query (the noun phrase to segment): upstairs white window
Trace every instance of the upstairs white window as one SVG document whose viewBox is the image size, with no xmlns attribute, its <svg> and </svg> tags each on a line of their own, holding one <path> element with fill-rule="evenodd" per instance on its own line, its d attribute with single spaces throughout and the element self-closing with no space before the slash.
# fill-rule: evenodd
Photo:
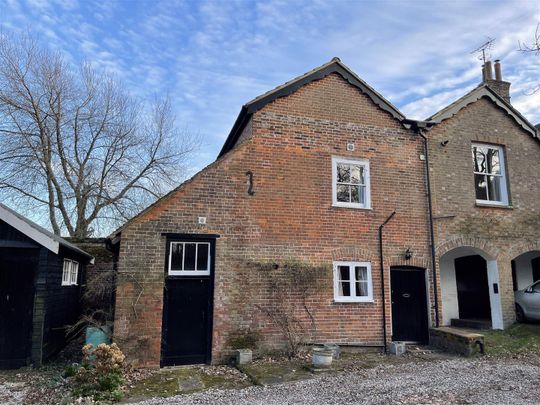
<svg viewBox="0 0 540 405">
<path fill-rule="evenodd" d="M 77 285 L 78 279 L 78 275 L 79 263 L 75 261 L 67 259 L 64 259 L 63 266 L 62 282 L 61 284 L 62 286 Z"/>
<path fill-rule="evenodd" d="M 508 205 L 507 181 L 506 176 L 505 169 L 503 148 L 499 146 L 482 144 L 472 144 L 472 153 L 474 169 L 474 175 L 476 199 L 477 203 L 501 205 Z"/>
<path fill-rule="evenodd" d="M 334 273 L 334 300 L 337 302 L 373 302 L 373 293 L 371 273 L 371 264 L 368 262 L 347 262 L 337 261 L 333 263 Z"/>
<path fill-rule="evenodd" d="M 201 276 L 210 274 L 210 265 L 211 261 L 210 252 L 210 243 L 206 242 L 170 242 L 169 261 L 169 266 L 168 275 L 194 275 Z"/>
<path fill-rule="evenodd" d="M 336 157 L 332 157 L 333 187 L 333 205 L 338 207 L 361 208 L 370 208 L 369 162 L 366 160 L 353 160 Z"/>
</svg>

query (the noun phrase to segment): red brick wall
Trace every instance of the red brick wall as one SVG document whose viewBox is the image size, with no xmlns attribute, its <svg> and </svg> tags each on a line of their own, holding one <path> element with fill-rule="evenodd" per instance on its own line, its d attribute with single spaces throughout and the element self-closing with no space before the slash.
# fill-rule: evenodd
<svg viewBox="0 0 540 405">
<path fill-rule="evenodd" d="M 510 261 L 524 252 L 540 247 L 540 180 L 538 174 L 538 163 L 540 159 L 540 143 L 524 130 L 503 110 L 499 108 L 489 99 L 483 98 L 463 109 L 453 117 L 436 126 L 428 132 L 430 156 L 430 170 L 432 184 L 437 252 L 439 256 L 456 247 L 470 245 L 480 249 L 497 259 L 504 323 L 508 325 L 514 321 L 514 301 Z M 485 142 L 504 146 L 511 204 L 510 208 L 495 208 L 476 206 L 471 146 L 472 142 Z M 440 142 L 448 140 L 448 144 L 443 147 Z"/>
<path fill-rule="evenodd" d="M 311 340 L 374 345 L 382 343 L 382 308 L 378 254 L 377 228 L 394 209 L 398 213 L 385 229 L 386 280 L 388 333 L 390 337 L 389 265 L 402 264 L 404 250 L 409 246 L 415 255 L 408 264 L 429 267 L 429 245 L 424 164 L 418 157 L 422 152 L 422 140 L 377 106 L 367 97 L 336 74 L 308 84 L 289 96 L 278 99 L 253 115 L 251 137 L 127 226 L 122 232 L 119 266 L 115 334 L 133 362 L 139 365 L 155 366 L 159 365 L 165 246 L 163 232 L 217 234 L 214 302 L 213 361 L 221 361 L 228 353 L 228 339 L 240 330 L 261 331 L 263 348 L 283 345 L 283 339 L 261 308 L 272 304 L 264 271 L 259 263 L 283 263 L 294 260 L 325 268 L 315 291 L 307 301 L 318 327 Z M 332 173 L 331 158 L 335 156 L 370 159 L 372 210 L 332 207 Z M 332 260 L 372 261 L 374 303 L 333 303 Z M 248 196 L 246 170 L 253 171 L 255 196 Z M 298 317 L 307 320 L 296 291 L 291 291 L 291 297 L 298 309 Z M 207 225 L 198 225 L 198 216 L 207 216 Z M 347 142 L 355 143 L 355 152 L 346 151 Z"/>
</svg>

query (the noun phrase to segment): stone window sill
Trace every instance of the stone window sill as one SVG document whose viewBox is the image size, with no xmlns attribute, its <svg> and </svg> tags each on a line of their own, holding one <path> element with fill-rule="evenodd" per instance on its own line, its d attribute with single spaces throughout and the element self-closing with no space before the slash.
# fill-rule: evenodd
<svg viewBox="0 0 540 405">
<path fill-rule="evenodd" d="M 483 208 L 495 208 L 502 209 L 513 210 L 514 208 L 513 206 L 509 205 L 488 204 L 481 203 L 475 203 L 476 207 Z"/>
<path fill-rule="evenodd" d="M 358 301 L 339 301 L 333 300 L 332 304 L 335 305 L 340 305 L 345 304 L 343 305 L 358 304 L 356 305 L 361 304 L 359 305 L 366 304 L 374 304 L 375 302 L 374 300 Z"/>
</svg>

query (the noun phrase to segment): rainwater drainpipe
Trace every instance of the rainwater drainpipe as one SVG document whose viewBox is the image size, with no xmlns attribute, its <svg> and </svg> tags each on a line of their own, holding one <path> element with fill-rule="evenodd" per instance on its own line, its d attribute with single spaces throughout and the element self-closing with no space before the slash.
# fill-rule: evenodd
<svg viewBox="0 0 540 405">
<path fill-rule="evenodd" d="M 427 188 L 428 209 L 429 215 L 430 237 L 432 268 L 435 313 L 436 328 L 440 326 L 439 313 L 438 293 L 437 280 L 435 247 L 434 234 L 431 187 L 429 168 L 429 156 L 427 138 L 420 127 L 416 127 L 417 133 L 423 138 L 424 144 L 425 163 Z"/>
<path fill-rule="evenodd" d="M 383 243 L 383 229 L 386 224 L 393 218 L 397 211 L 393 211 L 390 215 L 379 227 L 379 249 L 380 257 L 381 285 L 382 297 L 383 319 L 383 343 L 384 353 L 387 354 L 387 348 L 386 317 L 385 291 L 384 270 L 384 266 Z"/>
</svg>

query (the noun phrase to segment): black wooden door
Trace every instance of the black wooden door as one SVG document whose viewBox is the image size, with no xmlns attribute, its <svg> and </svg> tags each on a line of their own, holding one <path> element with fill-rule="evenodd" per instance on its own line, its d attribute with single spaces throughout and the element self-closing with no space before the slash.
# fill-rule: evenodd
<svg viewBox="0 0 540 405">
<path fill-rule="evenodd" d="M 35 250 L 27 249 L 0 249 L 0 368 L 17 368 L 26 366 L 30 355 L 34 290 L 34 270 L 36 263 L 34 256 Z"/>
<path fill-rule="evenodd" d="M 460 319 L 491 319 L 491 312 L 488 281 L 487 274 L 487 263 L 480 255 L 473 255 L 455 259 L 455 267 L 459 312 Z"/>
<path fill-rule="evenodd" d="M 209 363 L 211 359 L 212 327 L 213 285 L 214 241 L 210 240 L 202 243 L 208 243 L 210 256 L 208 259 L 209 273 L 201 276 L 195 275 L 170 275 L 170 262 L 169 259 L 166 270 L 164 298 L 162 337 L 161 366 L 167 366 Z M 201 239 L 192 239 L 187 241 L 171 241 L 175 243 L 185 243 L 184 248 L 194 243 L 201 243 Z M 169 258 L 171 240 L 168 240 L 167 258 Z M 182 259 L 183 264 L 189 261 L 186 257 Z M 196 269 L 199 264 L 193 265 Z"/>
<path fill-rule="evenodd" d="M 540 257 L 532 259 L 531 263 L 533 272 L 533 282 L 539 281 L 540 279 Z"/>
<path fill-rule="evenodd" d="M 428 342 L 428 322 L 427 299 L 425 273 L 424 269 L 409 267 L 396 267 L 391 269 L 391 288 L 392 310 L 392 326 L 393 330 L 392 339 L 395 341 L 403 341 L 416 342 L 424 344 Z"/>
</svg>

